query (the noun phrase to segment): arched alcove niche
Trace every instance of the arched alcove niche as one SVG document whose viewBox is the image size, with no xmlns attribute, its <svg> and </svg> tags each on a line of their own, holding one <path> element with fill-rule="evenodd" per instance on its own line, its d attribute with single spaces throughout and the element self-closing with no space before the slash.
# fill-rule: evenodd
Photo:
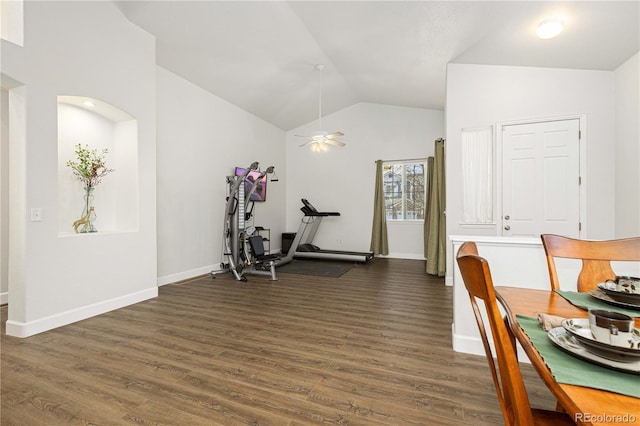
<svg viewBox="0 0 640 426">
<path fill-rule="evenodd" d="M 138 230 L 138 175 L 138 149 L 137 120 L 126 112 L 112 105 L 94 98 L 78 96 L 58 96 L 58 230 L 60 236 L 81 235 L 97 235 L 95 234 L 75 234 L 72 224 L 82 215 L 84 192 L 82 183 L 74 176 L 71 168 L 66 165 L 69 160 L 77 161 L 74 148 L 79 144 L 101 152 L 105 149 L 109 150 L 105 157 L 107 167 L 115 170 L 106 176 L 94 191 L 94 202 L 96 217 L 95 226 L 100 233 L 127 232 L 134 232 Z"/>
</svg>

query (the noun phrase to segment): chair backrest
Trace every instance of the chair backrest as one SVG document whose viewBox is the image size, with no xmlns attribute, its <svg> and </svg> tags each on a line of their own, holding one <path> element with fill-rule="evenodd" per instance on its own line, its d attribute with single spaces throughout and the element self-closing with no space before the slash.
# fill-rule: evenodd
<svg viewBox="0 0 640 426">
<path fill-rule="evenodd" d="M 518 362 L 515 348 L 504 320 L 498 306 L 488 262 L 478 255 L 476 244 L 472 242 L 465 242 L 458 251 L 456 258 L 464 283 L 469 295 L 492 375 L 497 395 L 506 425 L 533 425 L 533 421 L 531 408 Z M 484 303 L 496 352 L 496 361 L 493 355 L 477 299 L 481 299 Z"/>
<path fill-rule="evenodd" d="M 558 290 L 560 287 L 554 257 L 562 258 L 579 259 L 583 262 L 577 281 L 577 290 L 582 293 L 597 288 L 598 283 L 615 278 L 616 274 L 611 267 L 611 261 L 640 261 L 640 237 L 612 240 L 596 241 L 582 240 L 551 234 L 543 234 L 541 237 L 545 251 L 552 290 Z"/>
<path fill-rule="evenodd" d="M 265 255 L 265 251 L 264 247 L 263 238 L 260 236 L 253 236 L 249 237 L 249 244 L 252 252 L 254 256 L 258 259 L 259 259 Z"/>
</svg>

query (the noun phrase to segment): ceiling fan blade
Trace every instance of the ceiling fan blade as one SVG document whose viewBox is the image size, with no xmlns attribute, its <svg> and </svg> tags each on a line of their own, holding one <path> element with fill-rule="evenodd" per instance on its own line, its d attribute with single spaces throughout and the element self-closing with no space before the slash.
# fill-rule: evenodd
<svg viewBox="0 0 640 426">
<path fill-rule="evenodd" d="M 301 145 L 299 145 L 299 147 L 303 147 L 313 143 L 316 143 L 316 141 L 312 140 L 309 141 Z"/>
<path fill-rule="evenodd" d="M 310 136 L 302 135 L 298 135 L 296 134 L 293 136 L 297 137 L 310 138 L 312 137 Z"/>
<path fill-rule="evenodd" d="M 325 138 L 329 139 L 333 139 L 337 137 L 344 136 L 344 134 L 342 132 L 338 131 L 333 133 L 332 133 L 325 136 Z"/>
<path fill-rule="evenodd" d="M 325 143 L 336 146 L 346 146 L 346 143 L 343 142 L 335 139 L 329 139 L 325 141 Z"/>
</svg>

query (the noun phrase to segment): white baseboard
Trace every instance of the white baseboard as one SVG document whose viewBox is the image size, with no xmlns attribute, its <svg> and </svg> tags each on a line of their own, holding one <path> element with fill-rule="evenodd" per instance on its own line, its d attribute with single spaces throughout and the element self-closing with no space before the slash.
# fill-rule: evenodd
<svg viewBox="0 0 640 426">
<path fill-rule="evenodd" d="M 452 324 L 452 344 L 454 351 L 464 353 L 478 355 L 485 355 L 484 347 L 480 338 L 476 337 L 467 336 L 459 335 L 455 333 L 455 324 Z"/>
<path fill-rule="evenodd" d="M 413 260 L 420 260 L 424 261 L 426 260 L 423 254 L 407 253 L 390 253 L 387 255 L 376 255 L 377 257 L 386 258 L 402 259 Z"/>
<path fill-rule="evenodd" d="M 0 305 L 8 304 L 8 292 L 3 292 L 1 293 L 0 294 Z"/>
<path fill-rule="evenodd" d="M 202 267 L 182 272 L 158 277 L 157 282 L 158 286 L 161 286 L 178 282 L 182 281 L 206 274 L 207 274 L 213 271 L 219 271 L 220 269 L 219 264 L 215 267 L 212 265 Z"/>
<path fill-rule="evenodd" d="M 459 335 L 455 333 L 455 324 L 452 324 L 452 344 L 454 351 L 462 353 L 484 356 L 486 355 L 481 338 L 477 337 Z M 517 356 L 519 362 L 530 363 L 530 361 L 526 353 L 519 343 L 520 342 L 516 342 Z M 492 341 L 489 342 L 494 355 L 495 357 L 495 348 Z"/>
<path fill-rule="evenodd" d="M 146 300 L 154 298 L 158 296 L 158 287 L 153 287 L 148 289 L 81 307 L 25 323 L 22 323 L 10 320 L 6 321 L 6 334 L 12 336 L 24 338 L 59 327 L 73 323 L 82 320 Z"/>
</svg>

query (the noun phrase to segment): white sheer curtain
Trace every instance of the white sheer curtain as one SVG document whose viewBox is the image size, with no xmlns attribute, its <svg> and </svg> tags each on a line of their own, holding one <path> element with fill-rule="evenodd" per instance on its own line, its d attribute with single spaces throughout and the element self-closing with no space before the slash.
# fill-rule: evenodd
<svg viewBox="0 0 640 426">
<path fill-rule="evenodd" d="M 493 223 L 493 172 L 494 168 L 493 161 L 493 128 L 489 126 L 484 128 L 462 129 L 462 166 L 463 188 L 463 213 L 462 222 L 468 224 L 474 224 Z"/>
</svg>

